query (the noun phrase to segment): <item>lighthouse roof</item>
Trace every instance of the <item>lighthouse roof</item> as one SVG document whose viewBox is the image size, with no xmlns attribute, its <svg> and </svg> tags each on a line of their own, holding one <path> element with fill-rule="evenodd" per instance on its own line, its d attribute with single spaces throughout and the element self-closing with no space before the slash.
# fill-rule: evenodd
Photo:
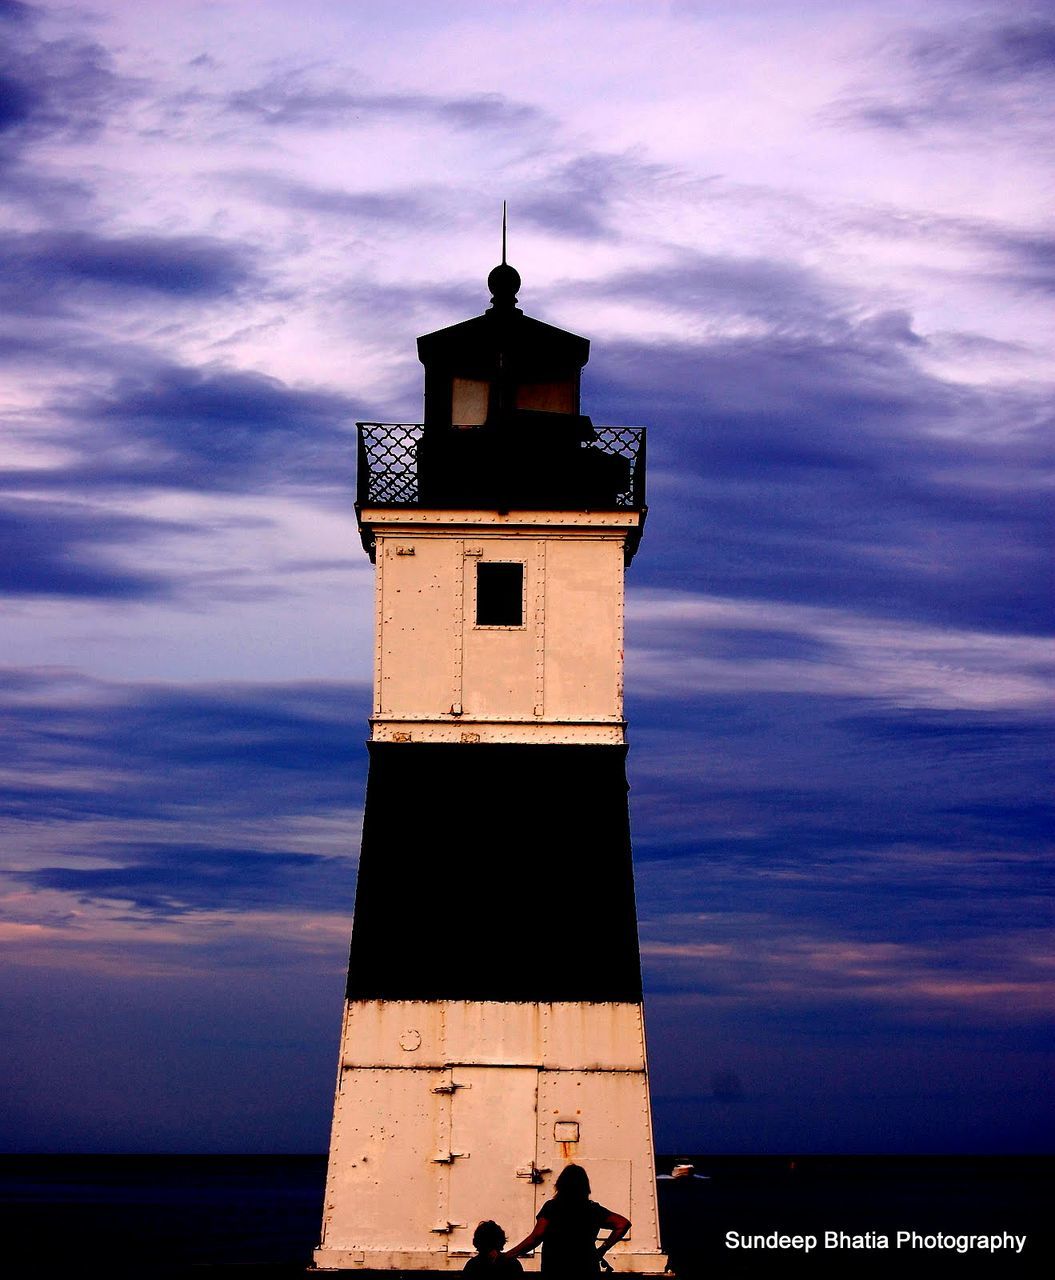
<svg viewBox="0 0 1055 1280">
<path fill-rule="evenodd" d="M 556 376 L 580 369 L 588 361 L 590 344 L 588 339 L 525 315 L 516 303 L 521 278 L 515 268 L 503 262 L 491 271 L 487 281 L 492 295 L 491 307 L 481 315 L 419 337 L 417 344 L 419 359 L 427 367 L 444 367 L 466 373 L 477 371 L 482 374 L 501 368 L 508 374 L 512 368 L 539 378 Z"/>
</svg>

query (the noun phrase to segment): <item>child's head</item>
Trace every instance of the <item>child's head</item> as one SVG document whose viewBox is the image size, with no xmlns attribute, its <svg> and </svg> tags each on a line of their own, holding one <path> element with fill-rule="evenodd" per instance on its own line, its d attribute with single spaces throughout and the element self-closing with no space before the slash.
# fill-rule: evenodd
<svg viewBox="0 0 1055 1280">
<path fill-rule="evenodd" d="M 504 1248 L 506 1241 L 505 1231 L 495 1222 L 488 1219 L 479 1223 L 474 1233 L 472 1242 L 478 1253 L 486 1253 L 492 1251 L 500 1251 Z"/>
</svg>

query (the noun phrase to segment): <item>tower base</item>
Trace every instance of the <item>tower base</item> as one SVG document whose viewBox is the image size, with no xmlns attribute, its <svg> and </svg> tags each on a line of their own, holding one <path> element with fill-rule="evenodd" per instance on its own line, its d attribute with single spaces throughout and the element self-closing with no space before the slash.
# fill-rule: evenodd
<svg viewBox="0 0 1055 1280">
<path fill-rule="evenodd" d="M 459 1271 L 473 1253 L 472 1234 L 481 1219 L 497 1220 L 512 1242 L 527 1234 L 565 1164 L 579 1163 L 590 1176 L 593 1199 L 632 1220 L 631 1234 L 608 1254 L 614 1270 L 643 1274 L 662 1273 L 642 1015 L 639 1002 L 347 1001 L 330 1154 L 322 1244 L 315 1254 L 316 1268 L 336 1270 Z M 524 1259 L 525 1270 L 537 1270 L 538 1256 Z"/>
<path fill-rule="evenodd" d="M 427 1275 L 440 1275 L 463 1270 L 468 1256 L 453 1257 L 437 1254 L 422 1254 L 410 1252 L 374 1253 L 332 1251 L 319 1248 L 314 1255 L 313 1272 L 335 1274 L 341 1271 L 353 1270 L 366 1273 L 413 1272 L 423 1277 Z M 616 1254 L 614 1250 L 606 1256 L 615 1273 L 663 1276 L 667 1256 L 661 1252 Z M 524 1272 L 538 1272 L 540 1265 L 537 1255 L 520 1259 Z"/>
</svg>

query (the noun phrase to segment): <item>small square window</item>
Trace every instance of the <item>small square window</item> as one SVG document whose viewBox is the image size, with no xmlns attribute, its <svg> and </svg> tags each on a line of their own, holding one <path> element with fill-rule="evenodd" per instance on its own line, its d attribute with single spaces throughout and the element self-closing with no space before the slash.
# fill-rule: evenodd
<svg viewBox="0 0 1055 1280">
<path fill-rule="evenodd" d="M 480 626 L 503 626 L 518 627 L 523 625 L 523 590 L 524 568 L 523 563 L 493 562 L 477 562 L 476 624 Z"/>
</svg>

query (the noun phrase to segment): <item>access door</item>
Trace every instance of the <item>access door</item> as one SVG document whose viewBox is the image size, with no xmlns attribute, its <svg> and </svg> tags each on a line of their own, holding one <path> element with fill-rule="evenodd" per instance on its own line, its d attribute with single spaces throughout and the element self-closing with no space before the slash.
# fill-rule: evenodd
<svg viewBox="0 0 1055 1280">
<path fill-rule="evenodd" d="M 347 1068 L 341 1072 L 328 1174 L 322 1244 L 327 1249 L 341 1251 L 414 1251 L 426 1248 L 442 1251 L 443 1206 L 445 1186 L 444 1168 L 436 1153 L 446 1151 L 449 1120 L 443 1070 L 398 1070 L 379 1068 Z"/>
<path fill-rule="evenodd" d="M 451 1158 L 449 1168 L 448 1231 L 448 1254 L 464 1258 L 474 1252 L 471 1241 L 477 1223 L 489 1218 L 503 1225 L 512 1244 L 527 1234 L 535 1218 L 535 1161 L 537 1089 L 538 1070 L 532 1067 L 456 1066 L 451 1069 Z"/>
<path fill-rule="evenodd" d="M 584 1167 L 591 1182 L 591 1199 L 612 1211 L 639 1222 L 639 1239 L 645 1224 L 637 1210 L 647 1206 L 634 1206 L 633 1164 L 647 1169 L 651 1162 L 647 1097 L 644 1072 L 611 1070 L 578 1071 L 540 1071 L 536 1151 L 539 1165 L 558 1171 L 569 1161 Z"/>
<path fill-rule="evenodd" d="M 543 667 L 541 616 L 544 562 L 537 546 L 525 539 L 489 539 L 465 540 L 463 591 L 462 680 L 461 704 L 466 718 L 503 721 L 531 720 L 543 699 L 542 683 Z"/>
</svg>

